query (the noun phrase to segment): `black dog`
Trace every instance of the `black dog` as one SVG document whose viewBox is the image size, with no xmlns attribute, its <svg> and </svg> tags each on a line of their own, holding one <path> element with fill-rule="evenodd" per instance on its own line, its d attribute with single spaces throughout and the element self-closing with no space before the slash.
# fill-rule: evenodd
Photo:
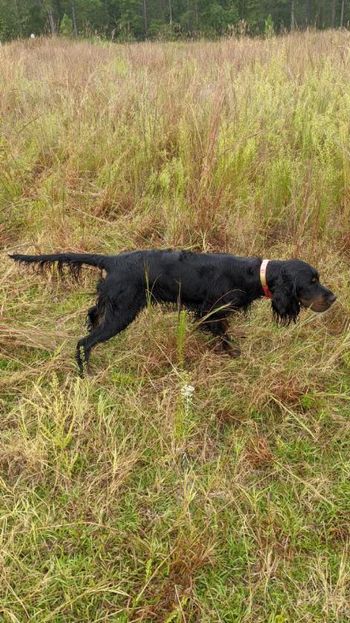
<svg viewBox="0 0 350 623">
<path fill-rule="evenodd" d="M 58 262 L 59 269 L 68 264 L 73 273 L 78 273 L 83 264 L 94 266 L 106 272 L 106 276 L 99 282 L 97 303 L 88 312 L 89 335 L 78 341 L 76 356 L 79 370 L 83 375 L 83 365 L 88 362 L 91 349 L 100 342 L 106 341 L 126 328 L 146 305 L 149 300 L 154 303 L 174 303 L 193 312 L 201 327 L 217 337 L 223 350 L 234 355 L 240 354 L 233 348 L 227 332 L 230 313 L 240 309 L 247 309 L 254 300 L 264 296 L 271 298 L 273 314 L 277 322 L 288 324 L 297 319 L 301 306 L 320 312 L 327 310 L 337 298 L 329 289 L 320 284 L 317 271 L 307 263 L 300 260 L 263 260 L 257 257 L 247 258 L 224 254 L 195 253 L 184 251 L 160 250 L 142 250 L 111 256 L 71 253 L 35 256 L 14 254 L 10 256 L 16 261 L 28 263 L 38 263 L 42 267 L 53 262 Z"/>
</svg>

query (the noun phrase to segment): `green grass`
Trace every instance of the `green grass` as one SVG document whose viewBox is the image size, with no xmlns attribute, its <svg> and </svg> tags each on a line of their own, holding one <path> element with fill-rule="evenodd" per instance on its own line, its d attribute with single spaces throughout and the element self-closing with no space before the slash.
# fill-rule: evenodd
<svg viewBox="0 0 350 623">
<path fill-rule="evenodd" d="M 350 515 L 350 394 L 349 271 L 350 165 L 348 143 L 350 116 L 349 33 L 329 31 L 258 40 L 227 40 L 216 43 L 105 45 L 47 39 L 13 43 L 0 47 L 0 241 L 3 252 L 0 279 L 0 620 L 9 623 L 37 622 L 200 623 L 344 623 L 350 619 L 349 527 Z M 126 249 L 158 246 L 223 251 L 274 258 L 301 257 L 320 268 L 322 280 L 338 294 L 337 306 L 323 316 L 304 311 L 297 325 L 285 329 L 274 326 L 268 301 L 254 304 L 250 314 L 233 319 L 231 331 L 241 342 L 242 358 L 232 360 L 214 353 L 206 336 L 194 331 L 189 316 L 148 307 L 126 332 L 93 352 L 91 377 L 78 379 L 74 362 L 75 341 L 84 333 L 85 312 L 92 302 L 96 274 L 87 269 L 79 285 L 50 274 L 43 278 L 10 263 L 5 252 L 73 250 L 113 253 Z"/>
</svg>

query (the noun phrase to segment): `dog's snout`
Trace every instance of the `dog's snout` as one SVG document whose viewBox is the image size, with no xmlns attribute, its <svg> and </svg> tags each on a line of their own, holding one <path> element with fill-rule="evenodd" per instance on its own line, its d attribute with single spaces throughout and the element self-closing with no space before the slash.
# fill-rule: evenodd
<svg viewBox="0 0 350 623">
<path fill-rule="evenodd" d="M 336 300 L 337 298 L 335 294 L 334 293 L 330 293 L 328 296 L 328 299 L 329 303 L 333 304 Z"/>
</svg>

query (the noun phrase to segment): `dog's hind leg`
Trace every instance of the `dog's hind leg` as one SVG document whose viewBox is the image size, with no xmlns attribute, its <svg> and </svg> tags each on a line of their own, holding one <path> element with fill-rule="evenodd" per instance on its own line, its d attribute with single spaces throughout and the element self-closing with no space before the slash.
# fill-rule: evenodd
<svg viewBox="0 0 350 623">
<path fill-rule="evenodd" d="M 99 306 L 95 305 L 90 308 L 89 309 L 87 313 L 87 319 L 86 323 L 88 332 L 90 333 L 95 329 L 98 324 L 99 317 L 98 308 L 98 307 Z"/>
<path fill-rule="evenodd" d="M 131 306 L 129 298 L 122 307 L 119 303 L 118 308 L 108 307 L 101 323 L 92 329 L 91 333 L 78 341 L 76 353 L 76 359 L 78 366 L 80 375 L 84 376 L 84 370 L 87 366 L 92 348 L 99 343 L 105 342 L 125 329 L 136 317 L 143 306 L 143 302 L 135 300 Z"/>
</svg>

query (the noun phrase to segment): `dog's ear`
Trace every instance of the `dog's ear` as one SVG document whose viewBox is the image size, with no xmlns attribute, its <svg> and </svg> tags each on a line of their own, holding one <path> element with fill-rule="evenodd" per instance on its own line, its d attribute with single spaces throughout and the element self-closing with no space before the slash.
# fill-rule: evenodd
<svg viewBox="0 0 350 623">
<path fill-rule="evenodd" d="M 295 323 L 300 311 L 300 305 L 296 293 L 296 288 L 291 277 L 288 273 L 285 268 L 282 268 L 277 278 L 273 288 L 273 293 L 271 302 L 274 317 L 277 323 L 287 325 L 294 321 Z"/>
</svg>

